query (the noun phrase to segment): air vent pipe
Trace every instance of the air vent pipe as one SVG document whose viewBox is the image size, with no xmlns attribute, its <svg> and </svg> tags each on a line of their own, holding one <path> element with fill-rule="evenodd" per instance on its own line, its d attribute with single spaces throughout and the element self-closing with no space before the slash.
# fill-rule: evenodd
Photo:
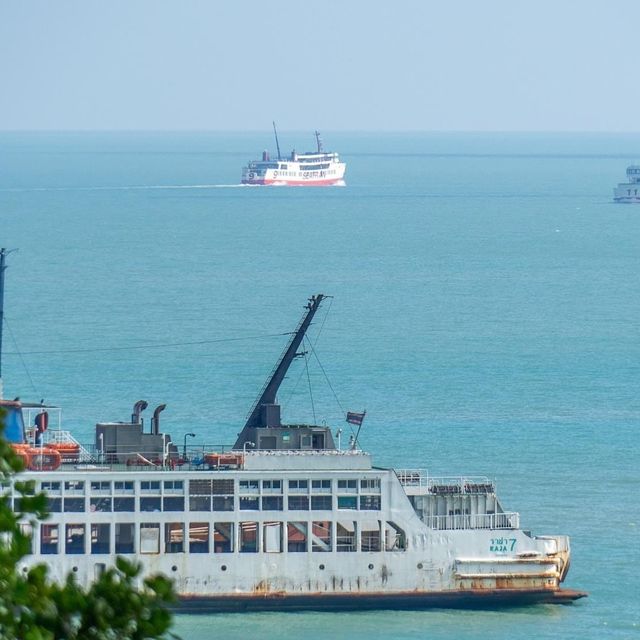
<svg viewBox="0 0 640 640">
<path fill-rule="evenodd" d="M 132 414 L 131 419 L 132 424 L 141 424 L 141 419 L 140 415 L 142 411 L 143 411 L 148 407 L 148 403 L 143 400 L 138 400 L 134 405 Z"/>
<path fill-rule="evenodd" d="M 160 432 L 159 427 L 159 414 L 166 408 L 166 404 L 160 404 L 154 411 L 152 421 L 152 433 L 155 435 L 159 435 Z"/>
</svg>

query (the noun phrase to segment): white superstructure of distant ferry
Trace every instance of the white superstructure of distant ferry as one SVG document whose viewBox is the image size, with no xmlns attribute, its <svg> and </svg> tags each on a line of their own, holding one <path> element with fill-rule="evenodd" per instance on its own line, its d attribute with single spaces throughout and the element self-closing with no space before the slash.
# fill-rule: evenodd
<svg viewBox="0 0 640 640">
<path fill-rule="evenodd" d="M 319 132 L 315 132 L 317 150 L 313 152 L 297 153 L 294 149 L 288 157 L 281 156 L 277 132 L 274 122 L 274 131 L 278 153 L 276 158 L 272 159 L 268 151 L 263 151 L 262 160 L 251 161 L 243 168 L 242 177 L 242 184 L 253 185 L 306 186 L 343 186 L 346 167 L 345 163 L 340 161 L 338 153 L 324 151 Z"/>
<path fill-rule="evenodd" d="M 636 164 L 631 164 L 626 170 L 627 182 L 618 184 L 618 185 L 614 190 L 614 201 L 621 203 L 640 203 L 640 165 Z"/>
</svg>

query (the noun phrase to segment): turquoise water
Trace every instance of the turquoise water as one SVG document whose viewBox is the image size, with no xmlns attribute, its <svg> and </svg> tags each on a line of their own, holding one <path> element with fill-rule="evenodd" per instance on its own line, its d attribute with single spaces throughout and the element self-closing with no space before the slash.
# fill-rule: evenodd
<svg viewBox="0 0 640 640">
<path fill-rule="evenodd" d="M 237 186 L 241 165 L 272 143 L 267 134 L 0 134 L 0 245 L 15 249 L 7 276 L 4 376 L 5 396 L 45 400 L 63 405 L 66 425 L 89 441 L 96 420 L 127 419 L 134 401 L 145 397 L 152 407 L 166 401 L 163 426 L 179 444 L 193 430 L 196 443 L 231 443 L 286 339 L 280 334 L 295 327 L 308 294 L 331 293 L 311 334 L 321 333 L 316 350 L 339 401 L 312 359 L 313 407 L 301 363 L 296 363 L 280 394 L 285 419 L 325 421 L 344 428 L 341 409 L 368 410 L 361 441 L 381 465 L 428 468 L 431 473 L 485 474 L 495 477 L 506 509 L 520 511 L 523 526 L 536 532 L 572 535 L 573 560 L 566 586 L 588 591 L 591 597 L 568 607 L 541 606 L 503 611 L 323 614 L 316 613 L 178 617 L 177 630 L 187 640 L 221 637 L 305 638 L 627 638 L 640 636 L 640 471 L 640 206 L 612 204 L 612 190 L 640 149 L 640 135 L 326 134 L 327 145 L 340 151 L 348 162 L 347 187 L 324 189 L 249 188 Z M 301 148 L 310 135 L 286 134 L 282 146 Z"/>
</svg>

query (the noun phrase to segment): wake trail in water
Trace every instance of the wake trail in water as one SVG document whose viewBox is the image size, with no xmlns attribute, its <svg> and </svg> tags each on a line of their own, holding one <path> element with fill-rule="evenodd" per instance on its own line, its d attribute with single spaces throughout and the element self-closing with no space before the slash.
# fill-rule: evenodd
<svg viewBox="0 0 640 640">
<path fill-rule="evenodd" d="M 187 185 L 156 185 L 102 186 L 72 187 L 30 187 L 0 188 L 0 192 L 54 192 L 58 191 L 62 192 L 75 191 L 128 191 L 151 190 L 174 190 L 215 189 L 246 188 L 250 188 L 254 185 L 238 184 L 209 184 Z"/>
</svg>

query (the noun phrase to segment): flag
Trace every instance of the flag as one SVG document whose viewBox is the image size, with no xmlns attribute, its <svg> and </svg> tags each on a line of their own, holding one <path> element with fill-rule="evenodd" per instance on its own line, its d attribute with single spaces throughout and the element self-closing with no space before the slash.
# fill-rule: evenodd
<svg viewBox="0 0 640 640">
<path fill-rule="evenodd" d="M 346 417 L 346 422 L 352 424 L 356 425 L 361 426 L 365 416 L 366 411 L 361 413 L 353 412 L 347 412 Z"/>
</svg>

